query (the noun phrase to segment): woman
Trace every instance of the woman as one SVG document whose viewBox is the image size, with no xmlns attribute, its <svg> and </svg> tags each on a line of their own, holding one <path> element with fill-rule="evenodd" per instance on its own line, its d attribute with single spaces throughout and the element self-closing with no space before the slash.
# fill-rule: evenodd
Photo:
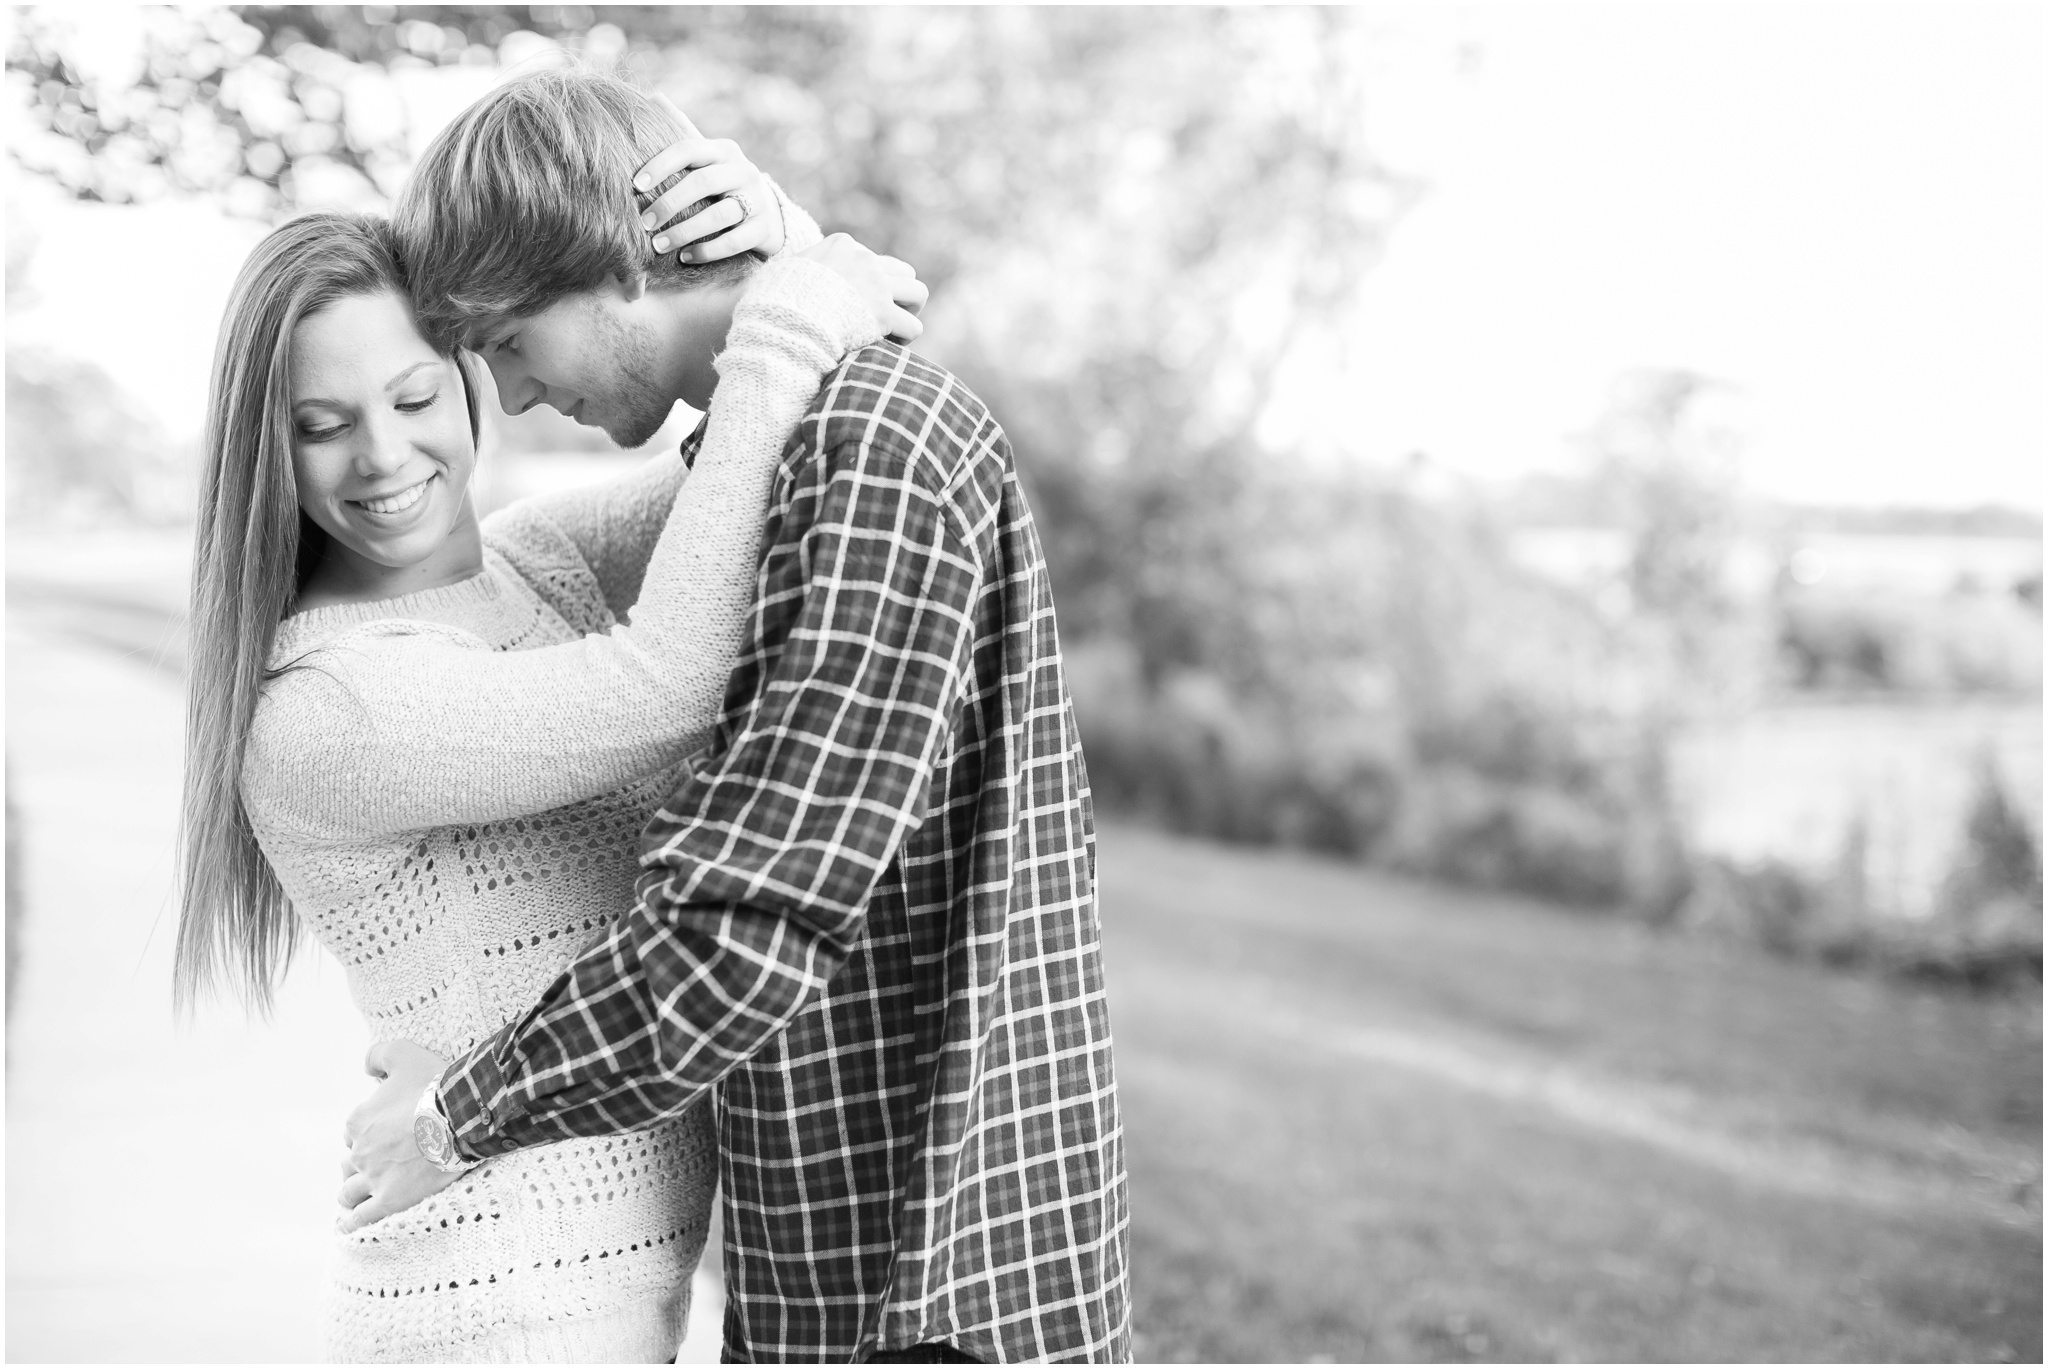
<svg viewBox="0 0 2048 1369">
<path fill-rule="evenodd" d="M 388 225 L 350 216 L 314 215 L 283 225 L 258 247 L 236 283 L 217 345 L 196 555 L 178 986 L 183 1001 L 225 970 L 265 1004 L 303 925 L 341 961 L 375 1040 L 402 1038 L 458 1055 L 533 1000 L 580 948 L 632 905 L 638 833 L 712 723 L 749 601 L 767 492 L 784 440 L 842 353 L 880 338 L 903 284 L 888 262 L 817 242 L 817 229 L 727 144 L 711 144 L 741 166 L 725 173 L 781 203 L 792 241 L 759 271 L 736 310 L 694 473 L 671 455 L 608 485 L 523 504 L 479 524 L 468 497 L 480 419 L 467 359 L 435 351 L 414 324 Z M 331 1359 L 670 1361 L 687 1315 L 689 1280 L 703 1245 L 717 1166 L 709 1116 L 704 1110 L 632 1136 L 542 1146 L 481 1165 L 428 1202 L 343 1236 L 325 1327 Z M 460 667 L 485 651 L 514 653 L 520 682 L 480 700 Z"/>
</svg>

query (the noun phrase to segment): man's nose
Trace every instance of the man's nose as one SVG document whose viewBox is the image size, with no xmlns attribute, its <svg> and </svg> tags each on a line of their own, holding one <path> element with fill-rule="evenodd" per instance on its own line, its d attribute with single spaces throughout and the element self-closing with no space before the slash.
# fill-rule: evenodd
<svg viewBox="0 0 2048 1369">
<path fill-rule="evenodd" d="M 511 358 L 489 357 L 487 361 L 503 412 L 511 416 L 519 416 L 542 401 L 546 388 L 527 374 Z"/>
</svg>

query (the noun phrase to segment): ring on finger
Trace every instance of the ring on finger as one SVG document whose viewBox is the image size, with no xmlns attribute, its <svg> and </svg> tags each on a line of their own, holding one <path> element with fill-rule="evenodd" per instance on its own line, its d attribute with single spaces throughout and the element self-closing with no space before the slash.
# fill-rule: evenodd
<svg viewBox="0 0 2048 1369">
<path fill-rule="evenodd" d="M 756 211 L 752 201 L 744 190 L 734 190 L 726 197 L 739 208 L 741 216 L 741 223 L 754 216 Z"/>
</svg>

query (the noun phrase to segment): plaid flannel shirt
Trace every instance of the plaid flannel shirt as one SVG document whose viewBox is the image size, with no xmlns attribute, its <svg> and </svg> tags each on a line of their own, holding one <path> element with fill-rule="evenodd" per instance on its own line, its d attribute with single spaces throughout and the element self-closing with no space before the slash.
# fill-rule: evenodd
<svg viewBox="0 0 2048 1369">
<path fill-rule="evenodd" d="M 874 1351 L 942 1339 L 983 1360 L 1127 1361 L 1131 1353 L 1125 1172 L 1095 896 L 1093 816 L 1039 542 L 1001 429 L 955 377 L 902 349 L 880 344 L 852 354 L 832 374 L 787 446 L 771 504 L 755 604 L 712 742 L 647 829 L 638 904 L 519 1018 L 448 1069 L 439 1096 L 464 1152 L 480 1158 L 532 1143 L 642 1128 L 715 1092 L 725 1194 L 726 1358 L 741 1360 L 861 1360 Z"/>
</svg>

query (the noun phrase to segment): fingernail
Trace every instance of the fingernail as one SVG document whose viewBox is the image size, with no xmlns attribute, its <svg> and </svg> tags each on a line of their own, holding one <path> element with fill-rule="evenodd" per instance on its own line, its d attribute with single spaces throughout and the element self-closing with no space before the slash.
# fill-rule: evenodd
<svg viewBox="0 0 2048 1369">
<path fill-rule="evenodd" d="M 650 230 L 654 229 L 658 223 L 656 215 L 650 212 L 642 216 L 641 221 L 643 229 Z"/>
<path fill-rule="evenodd" d="M 636 175 L 633 182 L 635 189 L 643 192 L 649 189 L 651 184 L 651 179 L 642 173 L 641 175 Z"/>
<path fill-rule="evenodd" d="M 668 239 L 664 236 L 658 236 L 653 239 L 652 244 L 653 249 L 658 252 L 666 250 L 668 246 Z"/>
</svg>

